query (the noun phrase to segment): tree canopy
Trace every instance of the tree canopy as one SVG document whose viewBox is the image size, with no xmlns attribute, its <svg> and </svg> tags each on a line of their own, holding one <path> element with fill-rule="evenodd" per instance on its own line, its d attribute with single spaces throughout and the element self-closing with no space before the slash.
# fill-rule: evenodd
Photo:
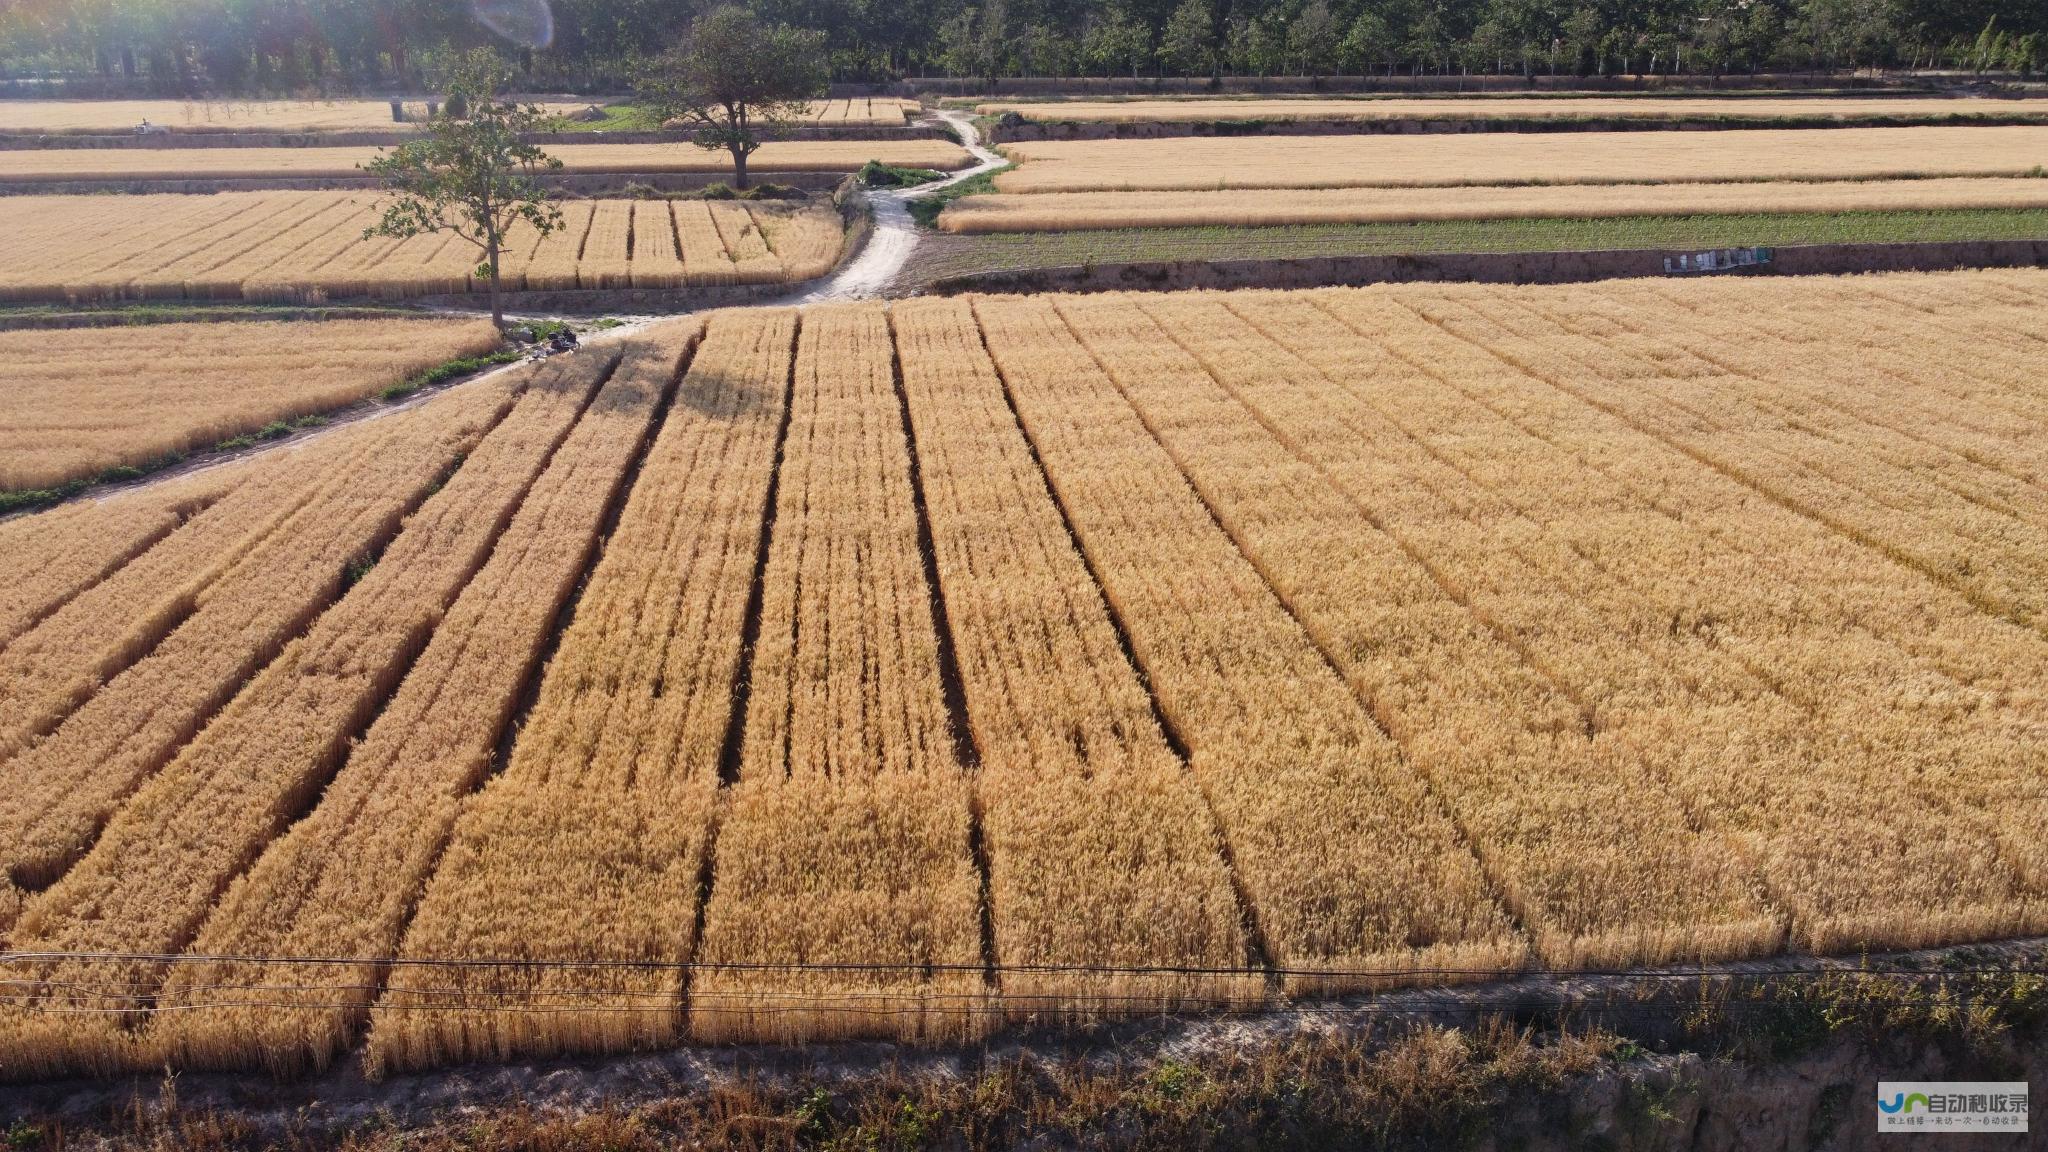
<svg viewBox="0 0 2048 1152">
<path fill-rule="evenodd" d="M 827 77 L 823 62 L 824 34 L 762 20 L 744 8 L 726 5 L 695 19 L 683 43 L 656 59 L 642 73 L 635 87 L 641 104 L 662 121 L 680 120 L 691 128 L 698 147 L 729 152 L 734 162 L 736 187 L 747 188 L 747 158 L 766 141 L 786 134 L 804 115 L 810 102 L 826 93 Z"/>
<path fill-rule="evenodd" d="M 2028 70 L 2048 66 L 2048 4 L 2037 0 L 782 0 L 751 0 L 749 10 L 765 25 L 809 30 L 815 63 L 833 80 L 874 80 L 935 73 L 991 78 L 1082 69 L 1097 75 L 1412 72 L 1673 72 L 1932 65 L 1963 69 Z M 57 74 L 124 92 L 248 94 L 424 86 L 437 63 L 474 46 L 495 45 L 516 68 L 511 82 L 528 90 L 574 88 L 615 91 L 714 7 L 714 0 L 14 0 L 0 5 L 0 72 Z M 489 9 L 532 3 L 548 10 L 546 44 L 493 30 Z"/>
<path fill-rule="evenodd" d="M 448 115 L 432 120 L 421 138 L 409 141 L 363 166 L 391 193 L 378 222 L 364 236 L 408 237 L 433 232 L 452 232 L 478 248 L 482 258 L 476 272 L 489 280 L 493 320 L 502 325 L 500 266 L 504 240 L 511 229 L 523 220 L 544 237 L 562 226 L 561 211 L 551 203 L 537 175 L 563 166 L 525 138 L 545 125 L 547 118 L 541 108 L 500 98 L 506 75 L 502 64 L 488 51 L 476 50 L 457 58 L 447 88 L 450 107 L 461 106 L 463 118 Z"/>
</svg>

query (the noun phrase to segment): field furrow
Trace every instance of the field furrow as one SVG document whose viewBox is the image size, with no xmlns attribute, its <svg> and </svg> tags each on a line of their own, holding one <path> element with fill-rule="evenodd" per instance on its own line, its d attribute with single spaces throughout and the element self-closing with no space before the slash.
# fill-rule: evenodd
<svg viewBox="0 0 2048 1152">
<path fill-rule="evenodd" d="M 863 1036 L 935 1041 L 972 1036 L 985 1025 L 979 878 L 970 848 L 970 796 L 946 704 L 930 588 L 925 583 L 904 424 L 894 381 L 892 336 L 882 306 L 810 309 L 804 316 L 759 627 L 752 655 L 738 778 L 720 826 L 697 969 L 690 986 L 690 1028 L 700 1039 L 802 1041 Z M 815 963 L 878 966 L 873 971 L 805 972 L 774 969 L 794 956 Z"/>
<path fill-rule="evenodd" d="M 0 526 L 0 655 L 11 643 L 223 498 L 243 475 L 242 469 L 223 469 L 155 490 L 94 503 L 74 505 L 38 518 L 21 518 Z"/>
<path fill-rule="evenodd" d="M 102 839 L 103 828 L 143 819 L 143 811 L 110 822 L 129 795 L 167 764 L 238 692 L 373 564 L 402 521 L 505 411 L 512 396 L 503 385 L 482 387 L 442 398 L 405 421 L 367 430 L 356 465 L 337 468 L 311 499 L 304 501 L 204 590 L 187 616 L 143 657 L 113 678 L 44 739 L 7 761 L 0 826 L 6 828 L 4 868 L 15 886 L 33 890 L 55 884 Z M 79 884 L 49 892 L 25 905 L 13 939 L 16 944 L 47 934 L 64 940 L 66 925 L 96 923 L 90 910 L 76 918 L 68 909 L 114 895 L 79 878 Z M 231 499 L 209 511 L 239 511 Z M 119 921 L 103 921 L 106 930 L 118 931 Z"/>
<path fill-rule="evenodd" d="M 288 965 L 190 962 L 174 966 L 158 996 L 159 1004 L 206 1005 L 261 987 L 271 1004 L 189 1010 L 158 1018 L 148 1047 L 184 1067 L 268 1068 L 281 1076 L 327 1065 L 359 1035 L 416 898 L 446 843 L 462 801 L 484 780 L 562 611 L 593 560 L 608 509 L 614 509 L 699 327 L 684 321 L 637 337 L 527 494 L 485 563 L 457 597 L 421 655 L 310 814 L 273 843 L 224 893 L 190 946 L 195 956 L 362 957 L 365 962 Z"/>
<path fill-rule="evenodd" d="M 1364 397 L 1473 486 L 1505 502 L 1561 555 L 1579 556 L 1595 600 L 1578 599 L 1587 627 L 1627 634 L 1640 654 L 1674 643 L 1677 649 L 1656 660 L 1658 690 L 1647 697 L 1618 669 L 1600 674 L 1596 727 L 1655 766 L 1697 823 L 1744 844 L 1774 900 L 1792 914 L 1798 943 L 1815 949 L 1918 944 L 1930 924 L 1951 938 L 1998 935 L 2032 922 L 2019 879 L 1982 827 L 1894 804 L 1883 795 L 1893 762 L 1859 727 L 1816 716 L 1759 646 L 1827 655 L 1832 664 L 1859 667 L 1885 657 L 1864 633 L 1776 608 L 1789 597 L 1784 575 L 1730 551 L 1697 525 L 1668 515 L 1555 444 L 1530 434 L 1467 393 L 1498 386 L 1520 395 L 1510 366 L 1409 315 L 1383 295 L 1318 296 L 1339 323 L 1317 324 L 1289 304 L 1252 300 L 1241 306 L 1293 353 L 1329 365 L 1358 362 L 1351 352 L 1370 338 L 1395 370 L 1361 388 Z M 1903 926 L 1882 909 L 1910 889 L 1922 916 Z M 1638 433 L 1607 446 L 1608 455 L 1669 451 Z M 1578 428 L 1602 424 L 1592 412 L 1564 415 Z M 1552 638 L 1568 639 L 1571 631 L 1547 621 Z"/>
<path fill-rule="evenodd" d="M 1214 306 L 1093 300 L 1059 302 L 1059 309 L 1246 556 L 1269 581 L 1349 685 L 1431 783 L 1549 967 L 1611 966 L 1769 952 L 1781 937 L 1781 919 L 1755 902 L 1725 840 L 1691 830 L 1680 807 L 1640 768 L 1588 738 L 1576 703 L 1474 604 L 1471 595 L 1381 527 L 1375 514 L 1247 410 L 1174 339 L 1194 326 L 1217 327 Z M 1238 342 L 1209 346 L 1208 356 L 1235 360 L 1260 353 L 1240 328 Z M 1346 792 L 1318 800 L 1344 812 Z M 1369 839 L 1376 828 L 1342 838 L 1347 844 Z M 1403 903 L 1421 900 L 1414 887 L 1403 887 Z"/>
<path fill-rule="evenodd" d="M 1263 990 L 1257 976 L 1113 971 L 1118 968 L 1242 969 L 1251 957 L 1220 839 L 1205 803 L 1162 732 L 1148 693 L 1124 652 L 1103 596 L 1078 553 L 1010 406 L 966 302 L 918 300 L 895 305 L 892 316 L 942 593 L 958 654 L 966 706 L 979 760 L 975 788 L 988 864 L 995 953 L 1005 1005 L 1015 1016 L 1052 1018 L 1151 1011 L 1178 1003 L 1256 1000 Z M 1032 971 L 1033 966 L 1103 966 L 1110 971 Z"/>
<path fill-rule="evenodd" d="M 520 959 L 534 966 L 411 967 L 374 1010 L 367 1057 L 374 1068 L 400 1069 L 495 1056 L 611 1051 L 671 1043 L 681 1034 L 681 965 L 691 955 L 727 732 L 732 723 L 746 609 L 753 592 L 789 391 L 798 316 L 786 310 L 715 314 L 556 654 L 504 771 L 465 804 L 400 950 L 401 961 Z"/>
<path fill-rule="evenodd" d="M 1374 725 L 1281 602 L 1224 533 L 1050 301 L 977 300 L 974 310 L 1009 395 L 1109 601 L 1130 634 L 1134 653 L 1180 741 L 1231 851 L 1272 963 L 1291 971 L 1334 970 L 1347 976 L 1293 980 L 1296 988 L 1344 989 L 1369 984 L 1365 973 L 1438 968 L 1501 968 L 1519 965 L 1526 947 L 1493 902 L 1471 853 L 1395 745 Z M 1378 876 L 1372 887 L 1346 886 L 1344 876 Z"/>
</svg>

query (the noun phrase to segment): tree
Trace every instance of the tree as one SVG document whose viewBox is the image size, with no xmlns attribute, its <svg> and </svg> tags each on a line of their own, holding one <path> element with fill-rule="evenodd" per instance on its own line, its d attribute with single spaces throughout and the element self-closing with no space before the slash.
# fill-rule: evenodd
<svg viewBox="0 0 2048 1152">
<path fill-rule="evenodd" d="M 1339 28 L 1326 0 L 1309 0 L 1288 24 L 1288 44 L 1303 73 L 1319 81 L 1332 67 L 1341 35 Z"/>
<path fill-rule="evenodd" d="M 1214 63 L 1212 14 L 1207 0 L 1184 0 L 1167 19 L 1162 32 L 1158 55 L 1162 64 L 1170 70 L 1191 76 L 1209 72 Z"/>
<path fill-rule="evenodd" d="M 1151 53 L 1147 29 L 1119 8 L 1112 8 L 1107 15 L 1098 20 L 1088 29 L 1083 44 L 1083 55 L 1091 65 L 1103 67 L 1105 74 L 1128 62 L 1134 82 L 1144 59 Z"/>
<path fill-rule="evenodd" d="M 1341 65 L 1363 74 L 1384 61 L 1391 70 L 1392 40 L 1386 22 L 1375 12 L 1365 9 L 1352 23 L 1338 46 L 1338 57 Z"/>
<path fill-rule="evenodd" d="M 991 91 L 1013 54 L 1017 37 L 1012 30 L 1006 0 L 986 0 L 980 8 L 965 8 L 941 28 L 941 37 L 946 68 L 954 75 L 980 77 Z"/>
<path fill-rule="evenodd" d="M 714 9 L 693 21 L 686 42 L 659 57 L 641 73 L 635 89 L 640 100 L 661 121 L 682 120 L 694 128 L 693 143 L 708 150 L 726 149 L 732 157 L 736 188 L 748 188 L 747 160 L 764 142 L 786 135 L 806 112 L 811 101 L 826 94 L 824 34 L 762 21 L 745 9 L 727 6 Z"/>
<path fill-rule="evenodd" d="M 362 167 L 395 196 L 364 235 L 403 238 L 434 232 L 452 232 L 477 247 L 484 257 L 476 272 L 489 278 L 493 321 L 503 326 L 499 264 L 507 231 L 523 219 L 543 237 L 563 226 L 560 210 L 551 203 L 536 174 L 561 169 L 561 163 L 523 139 L 549 120 L 540 107 L 498 98 L 506 77 L 502 64 L 489 49 L 474 49 L 457 59 L 447 91 L 448 99 L 466 104 L 467 118 L 444 117 L 431 122 L 423 139 L 410 140 Z"/>
</svg>

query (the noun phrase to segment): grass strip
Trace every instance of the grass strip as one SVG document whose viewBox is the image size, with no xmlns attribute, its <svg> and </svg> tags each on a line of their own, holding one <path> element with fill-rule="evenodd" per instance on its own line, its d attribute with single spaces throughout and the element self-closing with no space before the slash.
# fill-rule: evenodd
<svg viewBox="0 0 2048 1152">
<path fill-rule="evenodd" d="M 1487 252 L 1589 251 L 1646 248 L 1681 249 L 1768 245 L 1983 241 L 2048 238 L 2048 209 L 1991 209 L 1897 212 L 1624 217 L 1591 219 L 1528 219 L 1255 227 L 1203 227 L 937 236 L 926 239 L 905 274 L 907 282 L 926 283 L 945 277 L 983 272 L 1108 263 Z"/>
</svg>

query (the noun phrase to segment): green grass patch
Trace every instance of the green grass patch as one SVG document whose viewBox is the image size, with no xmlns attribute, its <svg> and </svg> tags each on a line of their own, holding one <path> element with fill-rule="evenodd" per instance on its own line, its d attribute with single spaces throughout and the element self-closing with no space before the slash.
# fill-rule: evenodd
<svg viewBox="0 0 2048 1152">
<path fill-rule="evenodd" d="M 523 352 L 508 348 L 477 357 L 462 358 L 444 363 L 384 389 L 378 395 L 381 400 L 392 401 L 407 397 L 423 388 L 434 386 L 456 377 L 476 372 L 491 366 L 514 362 L 522 358 Z M 541 325 L 530 325 L 539 335 Z"/>
<path fill-rule="evenodd" d="M 601 132 L 648 132 L 661 130 L 661 122 L 648 110 L 629 103 L 604 105 L 601 118 L 590 120 L 561 118 L 554 122 L 553 129 L 562 133 Z"/>
<path fill-rule="evenodd" d="M 922 227 L 935 230 L 939 216 L 947 205 L 961 197 L 978 194 L 989 194 L 995 192 L 994 177 L 1014 167 L 1013 162 L 976 175 L 943 188 L 931 195 L 909 200 L 908 208 L 914 220 Z"/>
<path fill-rule="evenodd" d="M 1682 250 L 1747 246 L 2048 239 L 2048 209 L 1623 217 L 1592 219 L 1526 219 L 1385 224 L 1175 228 L 934 236 L 925 240 L 906 272 L 906 282 L 927 283 L 950 276 L 1090 264 L 1235 259 L 1276 259 L 1370 255 L 1652 249 Z"/>
<path fill-rule="evenodd" d="M 888 165 L 876 160 L 870 160 L 858 171 L 857 176 L 862 185 L 871 188 L 904 187 L 916 186 L 944 179 L 945 173 L 929 169 Z"/>
</svg>

